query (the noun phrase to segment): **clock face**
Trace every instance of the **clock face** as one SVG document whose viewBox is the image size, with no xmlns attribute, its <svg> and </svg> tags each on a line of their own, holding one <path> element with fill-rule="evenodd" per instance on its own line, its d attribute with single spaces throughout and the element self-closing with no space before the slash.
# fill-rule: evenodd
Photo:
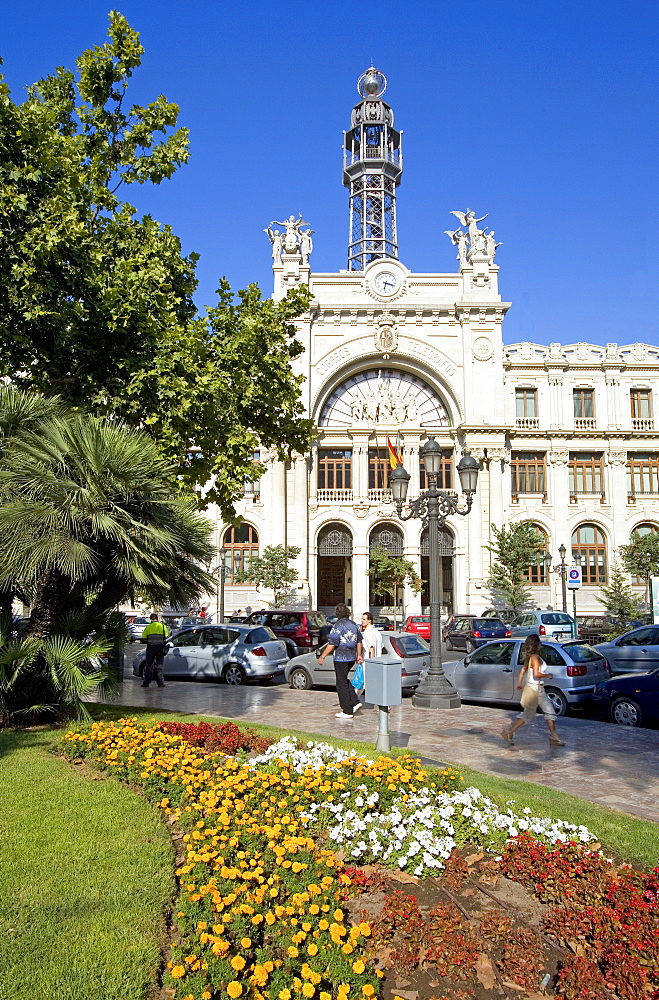
<svg viewBox="0 0 659 1000">
<path fill-rule="evenodd" d="M 382 295 L 392 295 L 399 289 L 399 278 L 393 273 L 389 271 L 381 271 L 375 277 L 373 285 L 376 291 Z"/>
</svg>

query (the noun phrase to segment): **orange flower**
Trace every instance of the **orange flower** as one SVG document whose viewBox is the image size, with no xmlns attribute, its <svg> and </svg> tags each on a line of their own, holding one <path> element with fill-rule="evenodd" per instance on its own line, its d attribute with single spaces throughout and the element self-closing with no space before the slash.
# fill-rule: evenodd
<svg viewBox="0 0 659 1000">
<path fill-rule="evenodd" d="M 230 981 L 227 986 L 227 992 L 229 996 L 235 1000 L 242 995 L 243 989 L 242 985 L 236 981 Z"/>
<path fill-rule="evenodd" d="M 359 959 L 353 963 L 352 968 L 355 973 L 360 974 L 364 972 L 365 968 L 364 962 L 360 959 Z"/>
<path fill-rule="evenodd" d="M 175 965 L 171 970 L 171 976 L 174 978 L 182 978 L 185 974 L 185 970 L 184 966 L 180 965 Z"/>
<path fill-rule="evenodd" d="M 239 971 L 243 969 L 246 965 L 246 961 L 244 957 L 240 955 L 236 955 L 230 960 L 230 964 L 234 970 Z"/>
</svg>

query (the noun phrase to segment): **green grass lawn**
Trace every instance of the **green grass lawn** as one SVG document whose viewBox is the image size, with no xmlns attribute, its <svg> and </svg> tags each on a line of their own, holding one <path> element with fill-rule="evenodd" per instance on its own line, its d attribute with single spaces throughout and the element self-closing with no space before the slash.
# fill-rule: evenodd
<svg viewBox="0 0 659 1000">
<path fill-rule="evenodd" d="M 0 937 L 0 999 L 9 1000 L 143 1000 L 153 994 L 157 982 L 167 906 L 174 894 L 173 853 L 169 835 L 156 810 L 131 790 L 110 778 L 91 779 L 89 770 L 75 767 L 51 753 L 62 733 L 53 729 L 0 734 Z"/>
<path fill-rule="evenodd" d="M 53 753 L 63 730 L 44 729 L 17 733 L 0 733 L 0 944 L 0 1000 L 149 1000 L 155 998 L 166 911 L 174 893 L 173 854 L 166 828 L 155 809 L 134 792 L 111 778 L 94 776 L 88 768 L 71 765 Z M 499 778 L 460 768 L 466 780 L 502 804 L 514 798 L 519 808 L 527 805 L 536 813 L 586 824 L 599 837 L 606 852 L 645 868 L 659 863 L 658 826 L 532 783 Z M 204 716 L 90 704 L 94 718 L 110 720 L 126 716 L 200 721 Z M 373 755 L 372 745 L 354 741 L 328 738 L 329 743 Z M 284 731 L 265 725 L 249 726 L 261 734 L 280 738 Z M 289 732 L 300 740 L 319 739 L 316 734 Z"/>
</svg>

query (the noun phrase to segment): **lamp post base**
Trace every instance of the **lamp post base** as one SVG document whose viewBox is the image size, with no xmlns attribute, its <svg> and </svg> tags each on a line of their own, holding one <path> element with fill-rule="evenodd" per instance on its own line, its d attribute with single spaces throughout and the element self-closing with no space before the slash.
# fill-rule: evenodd
<svg viewBox="0 0 659 1000">
<path fill-rule="evenodd" d="M 415 692 L 412 698 L 413 707 L 429 709 L 453 709 L 461 707 L 461 700 L 457 691 L 444 675 L 438 676 L 428 675 Z"/>
</svg>

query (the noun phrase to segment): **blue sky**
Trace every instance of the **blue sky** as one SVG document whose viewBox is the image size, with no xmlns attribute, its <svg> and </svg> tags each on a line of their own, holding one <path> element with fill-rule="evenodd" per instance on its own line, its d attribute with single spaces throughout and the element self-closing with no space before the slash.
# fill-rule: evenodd
<svg viewBox="0 0 659 1000">
<path fill-rule="evenodd" d="M 314 270 L 331 271 L 346 267 L 348 202 L 341 180 L 341 136 L 357 98 L 355 81 L 372 60 L 388 77 L 387 98 L 404 133 L 405 170 L 398 198 L 399 258 L 414 271 L 454 271 L 454 251 L 444 231 L 455 224 L 450 211 L 471 208 L 484 215 L 503 244 L 498 253 L 500 293 L 514 304 L 503 327 L 505 341 L 659 343 L 659 194 L 658 185 L 659 3 L 494 0 L 488 4 L 376 0 L 368 4 L 335 0 L 321 5 L 296 1 L 243 3 L 125 0 L 117 6 L 140 33 L 147 52 L 129 92 L 135 103 L 163 94 L 181 106 L 180 122 L 191 128 L 191 161 L 161 187 L 129 189 L 129 201 L 174 228 L 186 250 L 200 252 L 198 305 L 211 304 L 218 278 L 225 274 L 236 289 L 256 280 L 267 295 L 271 292 L 270 247 L 262 230 L 273 219 L 301 211 L 315 231 Z M 32 4 L 5 0 L 0 13 L 0 56 L 15 100 L 23 99 L 24 86 L 60 65 L 72 67 L 80 50 L 105 41 L 109 4 L 93 0 L 33 0 Z"/>
</svg>

